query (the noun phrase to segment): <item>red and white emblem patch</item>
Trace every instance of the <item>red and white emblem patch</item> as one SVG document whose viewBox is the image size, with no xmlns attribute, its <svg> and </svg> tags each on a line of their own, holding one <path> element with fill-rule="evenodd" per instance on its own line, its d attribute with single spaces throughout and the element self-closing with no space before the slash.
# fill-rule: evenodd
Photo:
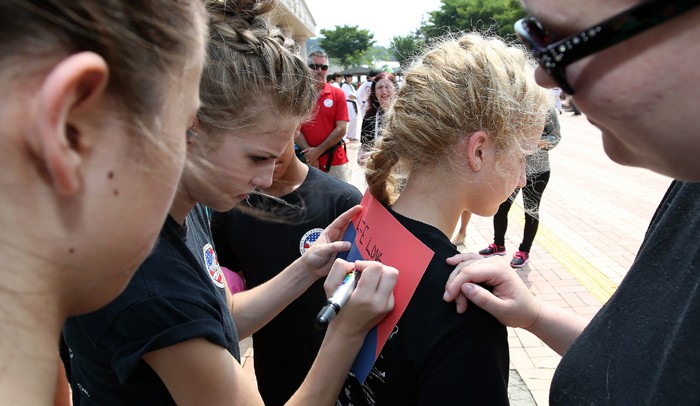
<svg viewBox="0 0 700 406">
<path fill-rule="evenodd" d="M 301 255 L 303 255 L 319 237 L 322 232 L 323 232 L 323 228 L 314 228 L 314 229 L 307 231 L 301 239 L 299 247 Z"/>
<path fill-rule="evenodd" d="M 207 270 L 211 278 L 215 285 L 221 288 L 225 287 L 224 280 L 225 276 L 218 262 L 218 259 L 216 253 L 211 244 L 209 243 L 204 246 L 203 251 L 204 258 Z"/>
</svg>

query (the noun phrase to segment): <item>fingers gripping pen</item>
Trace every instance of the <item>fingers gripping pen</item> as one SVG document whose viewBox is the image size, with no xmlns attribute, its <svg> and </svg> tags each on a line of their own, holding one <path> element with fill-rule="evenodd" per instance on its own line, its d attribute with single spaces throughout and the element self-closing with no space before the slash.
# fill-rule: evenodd
<svg viewBox="0 0 700 406">
<path fill-rule="evenodd" d="M 341 284 L 335 291 L 318 314 L 316 318 L 315 325 L 320 329 L 325 329 L 333 318 L 335 317 L 347 301 L 355 288 L 360 274 L 357 270 L 354 269 L 347 273 Z"/>
</svg>

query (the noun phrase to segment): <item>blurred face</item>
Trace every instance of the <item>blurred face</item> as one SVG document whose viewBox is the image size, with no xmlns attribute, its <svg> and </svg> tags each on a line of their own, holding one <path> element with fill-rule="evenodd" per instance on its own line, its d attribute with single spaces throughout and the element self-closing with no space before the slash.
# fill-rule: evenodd
<svg viewBox="0 0 700 406">
<path fill-rule="evenodd" d="M 386 78 L 383 78 L 376 82 L 375 89 L 375 96 L 379 102 L 383 109 L 388 108 L 395 95 L 396 90 L 394 83 L 390 80 Z"/>
<path fill-rule="evenodd" d="M 312 71 L 312 75 L 314 79 L 322 84 L 326 82 L 326 77 L 328 70 L 328 62 L 327 58 L 322 57 L 314 55 L 310 58 L 311 64 L 310 68 Z M 325 66 L 325 69 L 322 68 Z"/>
<path fill-rule="evenodd" d="M 568 80 L 575 91 L 574 99 L 591 123 L 601 129 L 605 151 L 612 160 L 625 165 L 644 167 L 669 176 L 700 181 L 700 166 L 696 164 L 700 149 L 697 138 L 700 133 L 700 122 L 689 118 L 697 114 L 697 100 L 700 96 L 700 43 L 695 39 L 700 37 L 700 6 L 685 14 L 572 64 L 566 70 Z M 597 1 L 595 7 L 572 0 L 523 0 L 525 6 L 556 39 L 573 35 L 637 4 L 636 0 Z M 542 86 L 554 87 L 556 83 L 539 67 L 536 76 Z"/>
<path fill-rule="evenodd" d="M 516 188 L 525 186 L 526 180 L 525 176 L 526 156 L 518 149 L 513 148 L 505 151 L 498 150 L 490 138 L 480 147 L 477 155 L 481 158 L 479 171 L 465 177 L 466 187 L 464 187 L 466 199 L 464 209 L 481 216 L 491 217 L 497 212 L 499 207 L 512 193 Z M 540 137 L 539 133 L 525 135 L 530 147 L 534 148 Z"/>
<path fill-rule="evenodd" d="M 273 181 L 278 180 L 286 173 L 287 169 L 296 157 L 294 147 L 294 138 L 292 138 L 287 145 L 283 152 L 276 161 L 274 168 L 273 177 Z"/>
<path fill-rule="evenodd" d="M 278 119 L 262 120 L 255 126 L 218 135 L 221 139 L 216 141 L 212 148 L 204 154 L 203 159 L 212 166 L 205 171 L 205 178 L 186 175 L 185 180 L 187 190 L 192 198 L 217 211 L 228 211 L 245 198 L 256 189 L 263 189 L 271 187 L 276 161 L 282 157 L 299 125 L 299 120 L 289 115 L 281 115 Z"/>
<path fill-rule="evenodd" d="M 203 38 L 194 49 L 182 76 L 164 76 L 163 81 L 166 91 L 165 102 L 159 117 L 163 124 L 153 135 L 155 142 L 142 135 L 127 134 L 122 119 L 117 119 L 111 127 L 113 131 L 102 138 L 84 172 L 87 215 L 80 220 L 82 241 L 66 241 L 72 248 L 76 255 L 66 256 L 65 261 L 77 261 L 77 264 L 66 264 L 76 273 L 66 282 L 79 293 L 71 293 L 76 299 L 71 313 L 83 313 L 105 305 L 120 293 L 132 275 L 151 250 L 169 210 L 181 176 L 186 154 L 186 134 L 199 106 L 199 84 L 204 58 Z M 85 273 L 87 263 L 91 271 Z M 85 255 L 92 255 L 92 259 L 86 259 Z"/>
</svg>

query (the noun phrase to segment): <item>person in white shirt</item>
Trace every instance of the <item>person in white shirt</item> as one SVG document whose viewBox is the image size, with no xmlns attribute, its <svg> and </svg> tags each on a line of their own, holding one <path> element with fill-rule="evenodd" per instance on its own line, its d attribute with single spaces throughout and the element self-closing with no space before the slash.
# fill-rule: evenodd
<svg viewBox="0 0 700 406">
<path fill-rule="evenodd" d="M 374 70 L 370 70 L 366 81 L 358 88 L 357 93 L 357 98 L 361 117 L 364 118 L 365 113 L 369 108 L 368 99 L 371 92 L 371 85 L 374 77 L 381 72 Z"/>
<path fill-rule="evenodd" d="M 346 141 L 355 141 L 359 140 L 359 128 L 357 116 L 358 116 L 358 104 L 356 95 L 357 91 L 352 83 L 353 75 L 346 74 L 340 88 L 345 93 L 347 104 L 349 117 L 348 130 L 345 136 Z"/>
</svg>

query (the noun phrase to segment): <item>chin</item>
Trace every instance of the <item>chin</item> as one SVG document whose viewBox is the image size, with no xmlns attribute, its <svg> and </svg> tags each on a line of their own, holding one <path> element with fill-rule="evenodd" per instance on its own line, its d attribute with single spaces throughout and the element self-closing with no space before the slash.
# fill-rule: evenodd
<svg viewBox="0 0 700 406">
<path fill-rule="evenodd" d="M 635 164 L 630 158 L 630 151 L 626 148 L 611 135 L 603 131 L 602 135 L 603 147 L 606 154 L 612 161 L 618 164 L 625 166 L 640 166 Z"/>
</svg>

